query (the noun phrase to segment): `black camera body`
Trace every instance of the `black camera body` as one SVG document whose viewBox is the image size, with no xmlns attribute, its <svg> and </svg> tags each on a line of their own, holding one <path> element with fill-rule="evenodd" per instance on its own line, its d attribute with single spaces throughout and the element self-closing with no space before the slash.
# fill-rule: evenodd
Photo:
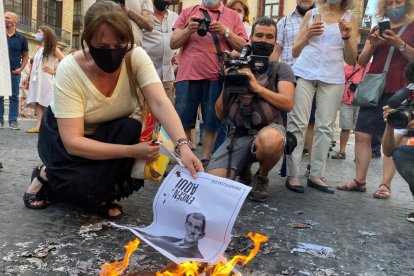
<svg viewBox="0 0 414 276">
<path fill-rule="evenodd" d="M 122 7 L 125 5 L 125 0 L 110 0 L 118 4 Z"/>
<path fill-rule="evenodd" d="M 349 90 L 353 91 L 354 93 L 358 87 L 358 84 L 357 84 L 353 82 L 351 82 L 349 86 Z"/>
<path fill-rule="evenodd" d="M 208 29 L 211 23 L 211 20 L 206 18 L 196 18 L 192 19 L 196 22 L 198 22 L 200 24 L 197 30 L 197 34 L 202 37 L 207 35 Z"/>
</svg>

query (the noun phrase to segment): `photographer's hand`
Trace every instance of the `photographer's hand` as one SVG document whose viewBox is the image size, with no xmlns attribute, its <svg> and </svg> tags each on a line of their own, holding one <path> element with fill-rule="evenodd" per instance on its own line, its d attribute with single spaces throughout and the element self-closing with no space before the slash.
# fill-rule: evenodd
<svg viewBox="0 0 414 276">
<path fill-rule="evenodd" d="M 387 104 L 386 106 L 383 107 L 383 117 L 386 124 L 387 122 L 387 118 L 389 114 L 395 110 L 395 109 L 390 108 Z"/>
<path fill-rule="evenodd" d="M 194 19 L 195 19 L 199 18 L 195 16 L 192 16 L 185 29 L 187 31 L 192 34 L 192 33 L 196 32 L 200 25 L 200 23 L 195 21 Z"/>
<path fill-rule="evenodd" d="M 211 25 L 210 23 L 209 31 L 212 32 L 216 32 L 221 35 L 224 35 L 225 32 L 227 27 L 223 25 L 220 21 L 212 21 Z"/>
<path fill-rule="evenodd" d="M 249 82 L 249 90 L 252 92 L 257 93 L 262 86 L 258 83 L 254 75 L 251 71 L 250 68 L 243 68 L 236 70 L 240 73 L 244 73 L 243 74 L 247 75 Z"/>
</svg>

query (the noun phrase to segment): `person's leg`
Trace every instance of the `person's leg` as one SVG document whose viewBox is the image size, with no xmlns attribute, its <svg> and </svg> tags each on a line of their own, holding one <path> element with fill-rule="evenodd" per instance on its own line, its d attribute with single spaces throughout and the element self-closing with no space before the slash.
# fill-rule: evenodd
<svg viewBox="0 0 414 276">
<path fill-rule="evenodd" d="M 297 145 L 295 149 L 292 154 L 287 156 L 287 168 L 288 182 L 292 185 L 300 185 L 299 180 L 299 167 L 302 156 L 303 149 L 304 143 L 304 135 L 306 131 L 308 124 L 311 111 L 312 100 L 314 96 L 315 90 L 314 82 L 305 80 L 300 77 L 297 81 L 295 92 L 295 103 L 292 111 L 288 113 L 287 130 L 293 133 L 297 140 Z"/>
<path fill-rule="evenodd" d="M 354 107 L 346 104 L 342 103 L 340 107 L 339 126 L 341 130 L 340 135 L 340 146 L 339 150 L 337 154 L 332 156 L 332 159 L 345 159 L 346 155 L 345 150 L 346 150 L 346 146 L 349 139 L 350 131 L 352 129 L 354 129 Z"/>
<path fill-rule="evenodd" d="M 1 129 L 4 125 L 4 97 L 0 97 L 0 127 Z"/>
<path fill-rule="evenodd" d="M 315 119 L 316 105 L 316 96 L 314 96 L 312 102 L 311 115 L 310 113 L 309 123 L 306 132 L 305 136 L 305 140 L 306 148 L 308 152 L 308 167 L 310 167 L 310 164 L 312 155 L 312 151 L 314 132 Z"/>
<path fill-rule="evenodd" d="M 13 73 L 11 78 L 12 80 L 12 95 L 8 98 L 10 99 L 9 108 L 9 122 L 10 126 L 16 125 L 15 126 L 17 127 L 14 129 L 18 129 L 17 123 L 18 113 L 19 97 L 19 93 L 20 75 L 13 75 Z"/>
<path fill-rule="evenodd" d="M 408 184 L 411 192 L 414 197 L 414 169 L 413 171 L 414 165 L 414 147 L 412 146 L 407 146 L 403 145 L 405 146 L 400 146 L 396 149 L 393 152 L 392 156 L 397 170 L 401 176 Z"/>
<path fill-rule="evenodd" d="M 327 157 L 332 139 L 332 131 L 337 112 L 338 111 L 344 87 L 344 84 L 329 84 L 321 82 L 318 82 L 318 86 L 316 96 L 315 132 L 313 143 L 312 156 L 309 180 L 317 185 L 323 186 L 327 186 L 322 180 Z"/>
<path fill-rule="evenodd" d="M 372 158 L 381 158 L 381 137 L 373 136 L 372 140 L 371 141 L 371 146 Z"/>
<path fill-rule="evenodd" d="M 201 107 L 203 122 L 202 149 L 201 158 L 204 165 L 206 165 L 211 155 L 212 151 L 220 125 L 220 122 L 216 116 L 215 111 L 215 103 L 221 92 L 221 84 L 217 81 L 212 81 L 204 80 L 202 87 L 202 94 Z"/>
</svg>

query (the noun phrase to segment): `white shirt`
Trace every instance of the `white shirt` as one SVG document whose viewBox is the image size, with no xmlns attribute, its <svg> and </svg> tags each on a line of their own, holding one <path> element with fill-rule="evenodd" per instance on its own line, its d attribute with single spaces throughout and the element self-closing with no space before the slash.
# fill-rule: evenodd
<svg viewBox="0 0 414 276">
<path fill-rule="evenodd" d="M 141 11 L 145 10 L 151 12 L 149 13 L 153 13 L 153 4 L 151 0 L 126 0 L 126 4 L 127 4 L 130 10 L 139 15 L 141 15 Z M 141 46 L 142 40 L 142 30 L 136 23 L 131 20 L 130 20 L 132 27 L 132 29 L 136 46 Z"/>
<path fill-rule="evenodd" d="M 9 96 L 12 94 L 11 87 L 11 77 L 9 57 L 8 50 L 8 46 L 6 36 L 6 31 L 4 15 L 3 4 L 3 0 L 0 0 L 0 57 L 0 68 L 2 68 L 2 72 L 0 75 L 0 96 Z"/>
</svg>

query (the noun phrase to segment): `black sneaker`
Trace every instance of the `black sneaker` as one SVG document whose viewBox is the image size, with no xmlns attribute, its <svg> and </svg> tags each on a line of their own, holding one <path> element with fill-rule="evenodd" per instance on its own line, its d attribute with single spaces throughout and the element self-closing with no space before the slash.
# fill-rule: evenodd
<svg viewBox="0 0 414 276">
<path fill-rule="evenodd" d="M 11 123 L 10 124 L 10 128 L 14 130 L 20 130 L 19 124 L 17 122 L 13 122 Z"/>
<path fill-rule="evenodd" d="M 253 178 L 252 187 L 249 198 L 253 201 L 262 202 L 267 201 L 268 198 L 269 180 L 267 176 L 262 176 L 258 174 L 258 171 L 254 176 Z"/>
<path fill-rule="evenodd" d="M 372 158 L 376 159 L 381 158 L 381 152 L 379 151 L 375 151 L 373 152 L 372 153 Z"/>
<path fill-rule="evenodd" d="M 413 212 L 409 214 L 408 213 L 407 220 L 414 223 L 414 212 Z"/>
</svg>

